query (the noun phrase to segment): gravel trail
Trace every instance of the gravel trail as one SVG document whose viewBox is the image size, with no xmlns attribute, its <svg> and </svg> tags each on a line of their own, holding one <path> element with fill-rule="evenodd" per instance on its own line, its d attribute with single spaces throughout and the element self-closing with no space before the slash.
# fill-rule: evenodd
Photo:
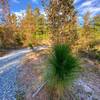
<svg viewBox="0 0 100 100">
<path fill-rule="evenodd" d="M 15 96 L 16 94 L 17 85 L 16 78 L 18 72 L 18 68 L 22 65 L 21 64 L 22 59 L 25 55 L 26 54 L 32 51 L 33 50 L 27 49 L 21 49 L 23 50 L 18 50 L 11 53 L 5 56 L 1 57 L 0 58 L 0 100 L 16 100 Z M 34 52 L 37 51 L 47 48 L 48 47 L 42 46 L 38 46 L 40 47 L 35 47 L 34 50 Z"/>
<path fill-rule="evenodd" d="M 5 56 L 1 57 L 0 58 L 0 100 L 16 100 L 15 95 L 16 95 L 16 91 L 17 87 L 16 80 L 17 70 L 19 66 L 20 68 L 21 63 L 21 59 L 25 56 L 25 54 L 31 51 L 30 49 L 21 49 L 23 50 L 18 50 L 11 53 Z"/>
</svg>

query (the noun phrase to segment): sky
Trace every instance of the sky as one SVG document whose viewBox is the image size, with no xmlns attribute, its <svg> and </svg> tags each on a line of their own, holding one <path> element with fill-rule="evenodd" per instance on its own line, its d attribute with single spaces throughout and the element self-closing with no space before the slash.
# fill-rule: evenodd
<svg viewBox="0 0 100 100">
<path fill-rule="evenodd" d="M 87 11 L 89 11 L 91 13 L 91 17 L 96 16 L 94 15 L 100 14 L 100 0 L 74 0 L 74 5 L 77 12 L 78 12 L 78 16 L 79 20 L 83 21 L 82 20 L 83 15 L 84 16 Z M 25 11 L 27 7 L 28 4 L 30 3 L 31 4 L 33 9 L 37 7 L 40 8 L 41 12 L 44 13 L 43 6 L 42 8 L 41 0 L 8 0 L 11 2 L 9 2 L 11 13 L 14 13 L 18 16 L 22 16 L 22 13 L 25 13 Z"/>
<path fill-rule="evenodd" d="M 74 0 L 74 5 L 76 9 L 76 10 L 78 13 L 78 18 L 81 24 L 83 23 L 83 17 L 86 13 L 88 10 L 90 12 L 91 16 L 92 19 L 95 15 L 100 15 L 100 0 Z"/>
<path fill-rule="evenodd" d="M 10 6 L 11 13 L 14 13 L 18 15 L 19 17 L 23 12 L 24 14 L 27 8 L 27 5 L 30 4 L 31 4 L 32 8 L 34 9 L 38 7 L 41 11 L 43 14 L 44 12 L 43 7 L 41 3 L 41 0 L 10 0 L 9 4 Z"/>
</svg>

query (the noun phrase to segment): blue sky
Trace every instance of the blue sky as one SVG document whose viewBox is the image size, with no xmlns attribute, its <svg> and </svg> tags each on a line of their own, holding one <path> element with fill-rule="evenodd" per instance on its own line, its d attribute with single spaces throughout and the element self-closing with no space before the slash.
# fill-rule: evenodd
<svg viewBox="0 0 100 100">
<path fill-rule="evenodd" d="M 78 13 L 78 18 L 80 23 L 82 24 L 83 22 L 83 17 L 87 11 L 89 11 L 91 15 L 91 18 L 98 14 L 100 15 L 100 0 L 74 0 L 74 4 L 76 9 Z"/>
<path fill-rule="evenodd" d="M 88 10 L 91 14 L 91 17 L 95 16 L 96 14 L 100 14 L 100 0 L 74 0 L 74 4 L 76 9 L 77 10 L 79 19 L 82 20 L 82 16 L 84 16 L 84 15 Z M 25 13 L 26 8 L 28 3 L 31 3 L 32 5 L 33 10 L 34 8 L 39 7 L 42 13 L 44 13 L 43 10 L 43 8 L 41 4 L 41 0 L 10 0 L 10 6 L 11 12 L 15 13 L 16 14 L 19 16 L 21 16 L 22 13 Z"/>
<path fill-rule="evenodd" d="M 40 8 L 40 9 L 43 13 L 43 8 L 41 2 L 41 0 L 10 0 L 9 5 L 10 3 L 10 8 L 11 12 L 19 14 L 17 13 L 21 14 L 19 13 L 24 13 L 26 9 L 28 4 L 32 4 L 31 5 L 33 9 L 37 7 Z"/>
<path fill-rule="evenodd" d="M 10 0 L 9 4 L 10 4 L 11 11 L 16 12 L 18 12 L 22 10 L 25 10 L 28 4 L 32 4 L 30 5 L 34 8 L 33 9 L 37 7 L 40 7 L 38 8 L 42 9 L 41 0 Z"/>
<path fill-rule="evenodd" d="M 84 15 L 88 10 L 90 12 L 92 16 L 97 15 L 95 14 L 100 14 L 100 0 L 75 0 L 74 3 L 76 8 L 80 15 Z"/>
</svg>

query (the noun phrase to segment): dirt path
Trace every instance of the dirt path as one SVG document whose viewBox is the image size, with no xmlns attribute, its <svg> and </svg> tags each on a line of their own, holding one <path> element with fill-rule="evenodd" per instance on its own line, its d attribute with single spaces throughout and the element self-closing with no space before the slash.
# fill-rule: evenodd
<svg viewBox="0 0 100 100">
<path fill-rule="evenodd" d="M 25 55 L 33 50 L 27 49 L 21 49 L 23 50 L 19 50 L 13 51 L 13 52 L 2 57 L 0 57 L 0 100 L 16 100 L 16 92 L 18 87 L 17 83 L 18 83 L 16 79 L 19 72 L 19 70 L 22 64 L 22 59 L 24 59 Z M 48 47 L 43 46 L 37 46 L 39 47 L 35 47 L 33 51 L 36 52 L 37 52 Z"/>
</svg>

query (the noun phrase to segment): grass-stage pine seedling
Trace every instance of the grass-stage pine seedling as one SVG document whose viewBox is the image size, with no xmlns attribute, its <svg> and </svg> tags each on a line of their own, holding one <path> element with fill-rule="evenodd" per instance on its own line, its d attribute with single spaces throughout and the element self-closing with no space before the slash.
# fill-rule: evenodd
<svg viewBox="0 0 100 100">
<path fill-rule="evenodd" d="M 64 90 L 71 85 L 72 85 L 72 84 L 74 80 L 77 76 L 79 71 L 80 71 L 80 68 L 79 63 L 77 58 L 73 56 L 70 49 L 68 45 L 64 44 L 58 44 L 54 45 L 54 46 L 51 53 L 50 54 L 48 61 L 48 66 L 45 72 L 46 74 L 45 73 L 45 78 L 47 81 L 47 85 L 48 89 L 52 92 L 50 93 L 54 95 L 52 96 L 53 98 L 56 93 L 58 97 L 62 97 L 64 93 Z M 58 98 L 57 100 L 59 100 Z"/>
</svg>

